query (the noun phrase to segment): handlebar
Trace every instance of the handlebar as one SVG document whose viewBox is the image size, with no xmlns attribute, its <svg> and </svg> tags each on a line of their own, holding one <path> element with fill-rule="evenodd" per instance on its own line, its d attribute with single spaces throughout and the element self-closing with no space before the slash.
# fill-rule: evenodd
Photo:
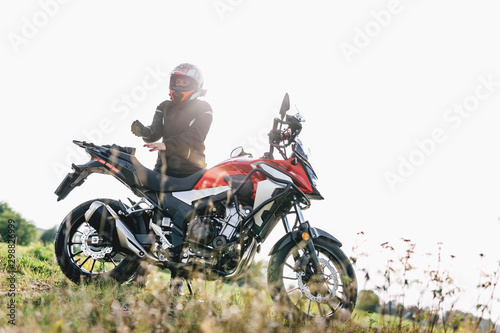
<svg viewBox="0 0 500 333">
<path fill-rule="evenodd" d="M 274 148 L 277 148 L 280 152 L 283 157 L 285 152 L 282 150 L 294 143 L 296 138 L 302 130 L 302 125 L 301 123 L 305 121 L 299 113 L 295 115 L 285 115 L 284 120 L 279 118 L 274 118 L 273 126 L 272 130 L 268 133 L 269 139 L 270 148 L 269 152 L 265 153 L 264 157 L 272 159 L 273 155 Z M 288 126 L 283 130 L 283 125 Z"/>
<path fill-rule="evenodd" d="M 287 115 L 284 121 L 278 118 L 274 119 L 273 129 L 269 132 L 269 142 L 272 147 L 281 148 L 285 148 L 289 146 L 301 132 L 303 119 L 299 114 L 293 116 Z M 283 125 L 287 125 L 287 128 L 283 129 Z M 287 142 L 283 145 L 281 145 L 282 142 Z"/>
</svg>

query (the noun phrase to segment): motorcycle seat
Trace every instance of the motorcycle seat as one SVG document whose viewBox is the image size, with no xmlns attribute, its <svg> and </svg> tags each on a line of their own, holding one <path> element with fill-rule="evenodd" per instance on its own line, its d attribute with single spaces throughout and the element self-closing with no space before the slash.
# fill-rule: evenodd
<svg viewBox="0 0 500 333">
<path fill-rule="evenodd" d="M 180 178 L 181 177 L 174 177 L 163 174 L 147 168 L 140 163 L 135 156 L 129 154 L 131 162 L 134 166 L 137 173 L 138 180 L 142 183 L 142 185 L 156 192 L 169 192 L 186 191 L 191 190 L 202 177 L 207 170 L 203 169 L 189 176 Z"/>
</svg>

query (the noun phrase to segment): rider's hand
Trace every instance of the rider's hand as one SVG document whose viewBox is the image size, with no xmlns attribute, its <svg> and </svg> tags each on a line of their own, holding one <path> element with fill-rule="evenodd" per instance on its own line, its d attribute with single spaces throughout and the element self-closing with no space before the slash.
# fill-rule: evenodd
<svg viewBox="0 0 500 333">
<path fill-rule="evenodd" d="M 164 143 L 162 142 L 159 142 L 155 143 L 148 143 L 144 144 L 144 147 L 146 147 L 150 148 L 150 152 L 161 150 L 166 150 L 166 147 Z"/>
<path fill-rule="evenodd" d="M 149 131 L 139 120 L 135 120 L 132 124 L 131 126 L 131 130 L 133 134 L 139 137 L 146 137 L 149 135 Z"/>
</svg>

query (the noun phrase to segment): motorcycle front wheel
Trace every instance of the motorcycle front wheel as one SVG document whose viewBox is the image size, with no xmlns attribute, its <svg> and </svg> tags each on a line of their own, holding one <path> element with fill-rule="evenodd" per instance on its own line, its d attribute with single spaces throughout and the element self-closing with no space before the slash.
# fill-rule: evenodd
<svg viewBox="0 0 500 333">
<path fill-rule="evenodd" d="M 310 262 L 308 250 L 293 242 L 271 256 L 268 271 L 268 280 L 271 296 L 278 309 L 287 319 L 296 320 L 312 320 L 319 317 L 329 320 L 341 313 L 343 318 L 346 313 L 350 314 L 354 308 L 357 296 L 357 282 L 353 268 L 349 260 L 339 247 L 327 239 L 317 237 L 313 242 L 319 261 L 321 272 L 315 272 Z"/>
<path fill-rule="evenodd" d="M 55 253 L 58 264 L 65 275 L 72 281 L 77 284 L 84 282 L 95 282 L 107 280 L 111 280 L 119 283 L 130 282 L 133 280 L 143 280 L 144 276 L 147 272 L 145 267 L 137 257 L 131 254 L 127 253 L 113 245 L 85 221 L 85 213 L 93 202 L 97 200 L 109 205 L 113 210 L 118 211 L 120 208 L 117 201 L 109 199 L 97 199 L 85 202 L 76 207 L 65 217 L 60 226 L 56 235 L 55 244 Z"/>
</svg>

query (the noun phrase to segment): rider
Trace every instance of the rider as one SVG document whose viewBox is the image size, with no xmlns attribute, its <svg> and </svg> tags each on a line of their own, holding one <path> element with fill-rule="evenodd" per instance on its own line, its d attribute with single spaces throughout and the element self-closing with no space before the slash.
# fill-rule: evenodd
<svg viewBox="0 0 500 333">
<path fill-rule="evenodd" d="M 170 75 L 170 99 L 161 103 L 157 108 L 151 126 L 144 126 L 138 119 L 132 123 L 131 130 L 137 136 L 142 137 L 150 151 L 158 151 L 158 157 L 154 170 L 172 177 L 186 177 L 204 169 L 206 165 L 204 152 L 205 148 L 204 141 L 210 128 L 213 116 L 212 109 L 208 102 L 197 98 L 205 94 L 203 77 L 201 71 L 194 65 L 187 63 L 183 63 L 174 68 Z M 172 237 L 173 248 L 170 255 L 172 260 L 178 261 L 183 244 L 183 236 L 175 228 Z M 182 281 L 174 280 L 177 274 L 173 269 L 171 287 L 174 293 L 182 293 Z M 162 141 L 156 143 L 161 137 Z"/>
<path fill-rule="evenodd" d="M 206 165 L 204 152 L 205 148 L 204 141 L 211 126 L 213 114 L 212 109 L 208 102 L 197 98 L 204 95 L 202 73 L 195 65 L 184 63 L 176 67 L 170 74 L 170 99 L 163 102 L 158 106 L 150 126 L 145 126 L 138 120 L 134 121 L 131 127 L 133 134 L 142 138 L 147 143 L 143 146 L 150 148 L 150 151 L 158 151 L 158 158 L 154 170 L 173 177 L 185 177 L 204 169 Z M 156 142 L 161 138 L 162 142 Z"/>
</svg>

